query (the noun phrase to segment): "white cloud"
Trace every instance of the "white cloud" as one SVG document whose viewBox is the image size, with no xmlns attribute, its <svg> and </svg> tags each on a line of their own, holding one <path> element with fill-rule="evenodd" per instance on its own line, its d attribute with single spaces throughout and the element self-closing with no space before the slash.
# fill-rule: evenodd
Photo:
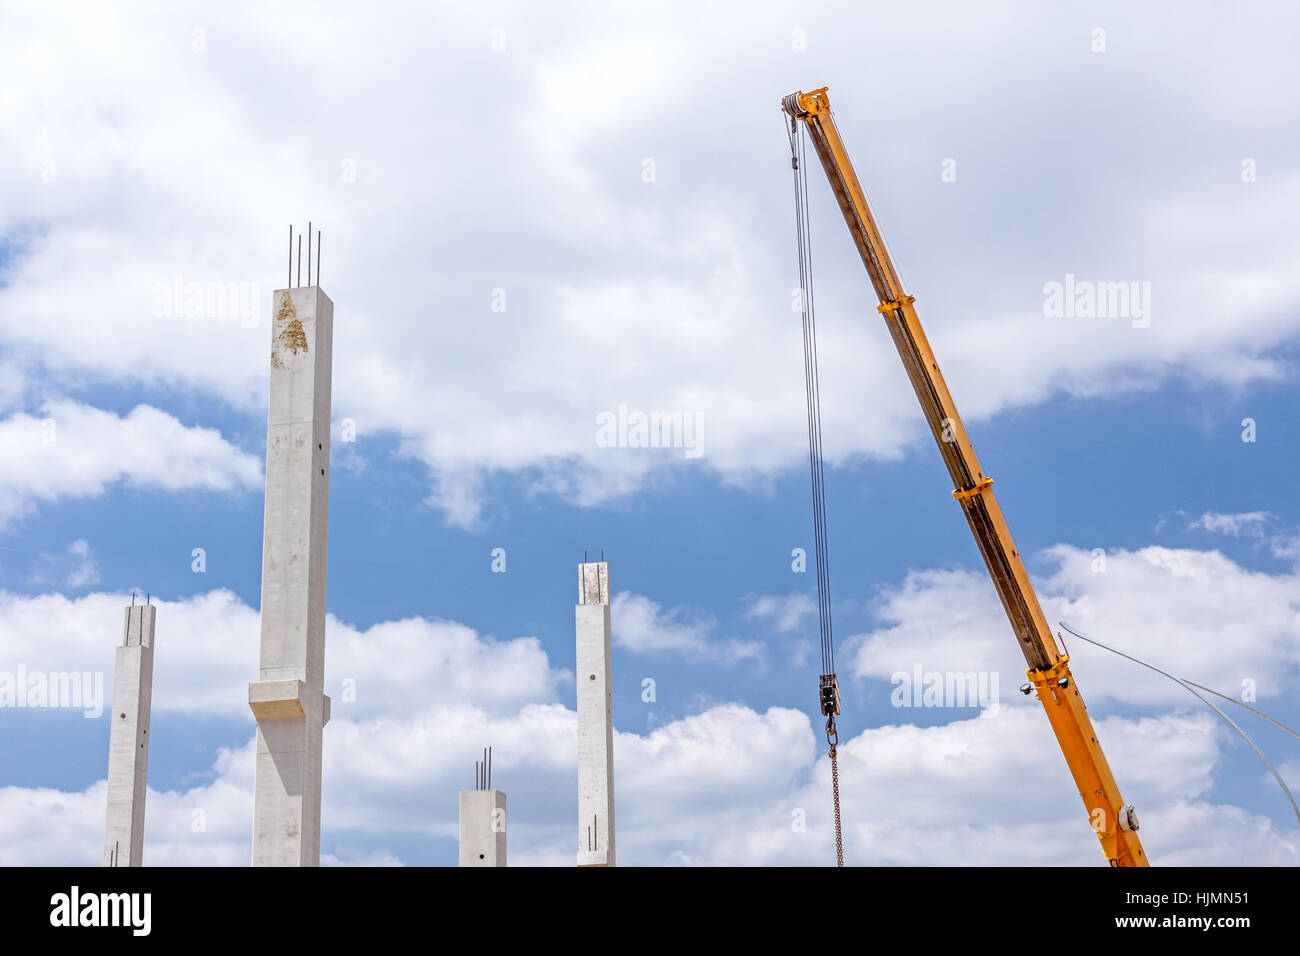
<svg viewBox="0 0 1300 956">
<path fill-rule="evenodd" d="M 1254 511 L 1245 513 L 1227 514 L 1207 512 L 1189 522 L 1188 529 L 1199 529 L 1236 538 L 1249 538 L 1264 546 L 1275 558 L 1300 564 L 1300 529 L 1281 526 L 1276 515 L 1267 511 Z"/>
<path fill-rule="evenodd" d="M 851 864 L 1102 865 L 1102 856 L 1041 713 L 1021 706 L 990 720 L 974 719 L 928 728 L 897 726 L 868 731 L 841 746 L 841 781 L 847 861 Z M 820 865 L 832 860 L 828 765 L 805 714 L 776 707 L 763 714 L 732 703 L 643 734 L 618 733 L 616 755 L 620 861 L 630 865 Z M 527 706 L 510 726 L 470 719 L 444 723 L 447 712 L 431 713 L 429 722 L 399 719 L 332 726 L 326 730 L 325 864 L 397 865 L 418 841 L 455 839 L 455 791 L 466 786 L 464 767 L 440 754 L 440 748 L 464 749 L 461 761 L 474 758 L 476 742 L 498 730 L 532 729 L 498 754 L 510 760 L 499 768 L 511 797 L 510 854 L 513 865 L 572 865 L 576 839 L 565 810 L 576 770 L 573 713 L 557 706 L 552 719 Z M 1173 865 L 1293 865 L 1298 857 L 1297 836 L 1248 811 L 1202 799 L 1221 741 L 1209 717 L 1101 721 L 1112 764 L 1141 813 L 1143 840 L 1154 863 Z M 182 791 L 150 792 L 146 855 L 149 865 L 247 865 L 252 813 L 250 745 L 219 756 L 214 781 Z M 103 781 L 79 792 L 11 787 L 0 789 L 0 865 L 92 864 L 102 853 Z M 346 849 L 378 838 L 380 848 Z M 802 831 L 793 827 L 797 813 L 807 822 Z"/>
<path fill-rule="evenodd" d="M 395 867 L 403 865 L 402 861 L 392 854 L 385 851 L 378 852 L 337 855 L 332 853 L 321 855 L 321 866 Z"/>
<path fill-rule="evenodd" d="M 1225 514 L 1214 512 L 1206 512 L 1188 523 L 1188 529 L 1200 529 L 1213 533 L 1229 535 L 1233 537 L 1262 537 L 1264 533 L 1263 526 L 1274 517 L 1269 512 L 1256 511 L 1247 513 Z"/>
<path fill-rule="evenodd" d="M 1251 680 L 1263 701 L 1295 685 L 1300 659 L 1300 580 L 1294 572 L 1273 575 L 1247 570 L 1218 552 L 1148 547 L 1135 551 L 1118 550 L 1107 553 L 1103 572 L 1088 551 L 1059 544 L 1044 554 L 1056 569 L 1035 581 L 1039 599 L 1052 626 L 1062 619 L 1083 633 L 1163 669 L 1228 694 L 1240 693 L 1243 681 Z M 983 571 L 934 570 L 911 572 L 900 586 L 882 593 L 876 611 L 883 626 L 849 640 L 847 653 L 855 677 L 888 679 L 896 672 L 910 672 L 916 664 L 933 671 L 997 671 L 1004 693 L 1022 683 L 1025 664 L 992 586 Z M 1119 700 L 1143 706 L 1187 704 L 1192 698 L 1174 682 L 1151 679 L 1149 671 L 1065 634 L 1073 669 L 1088 702 Z"/>
<path fill-rule="evenodd" d="M 815 613 L 816 605 L 812 597 L 802 592 L 794 592 L 784 596 L 766 595 L 752 595 L 747 600 L 746 616 L 763 621 L 770 621 L 781 633 L 788 633 L 799 630 L 807 619 Z"/>
<path fill-rule="evenodd" d="M 747 607 L 744 616 L 772 625 L 782 636 L 800 632 L 789 649 L 788 659 L 791 669 L 799 669 L 805 666 L 814 646 L 813 642 L 805 631 L 805 622 L 816 613 L 816 602 L 807 593 L 793 592 L 786 595 L 751 595 L 746 598 Z"/>
<path fill-rule="evenodd" d="M 327 617 L 327 688 L 336 718 L 362 718 L 432 699 L 451 706 L 479 700 L 484 687 L 492 689 L 483 706 L 511 709 L 523 701 L 554 701 L 559 684 L 572 678 L 550 668 L 539 641 L 531 636 L 500 643 L 453 622 L 415 618 L 380 623 L 362 631 L 331 617 Z M 259 614 L 223 588 L 174 602 L 156 598 L 154 707 L 156 712 L 223 715 L 252 720 L 247 703 L 247 683 L 256 677 L 260 631 Z M 119 595 L 96 593 L 73 599 L 55 593 L 28 597 L 0 591 L 0 670 L 14 672 L 21 663 L 31 672 L 102 672 L 111 686 L 113 656 L 122 639 L 123 601 Z"/>
<path fill-rule="evenodd" d="M 30 588 L 56 588 L 60 586 L 76 590 L 98 583 L 100 577 L 97 560 L 85 539 L 77 539 L 69 544 L 65 550 L 57 553 L 45 552 L 34 552 L 13 548 L 5 549 L 18 554 L 25 554 L 33 559 L 26 570 L 25 581 Z"/>
<path fill-rule="evenodd" d="M 70 588 L 77 589 L 99 582 L 98 564 L 92 556 L 87 542 L 83 539 L 78 539 L 69 546 L 67 553 L 78 561 L 70 571 L 65 581 L 65 585 Z"/>
<path fill-rule="evenodd" d="M 730 663 L 752 660 L 762 663 L 764 659 L 764 647 L 761 642 L 734 638 L 716 639 L 717 621 L 713 617 L 680 606 L 664 612 L 659 603 L 647 597 L 627 592 L 619 592 L 614 596 L 611 608 L 612 639 L 617 646 L 636 653 L 679 653 L 688 658 L 709 659 Z"/>
<path fill-rule="evenodd" d="M 1300 565 L 1300 531 L 1295 531 L 1288 533 L 1284 533 L 1274 537 L 1270 543 L 1270 549 L 1274 556 L 1284 560 L 1290 560 Z"/>
<path fill-rule="evenodd" d="M 251 857 L 252 788 L 244 788 L 221 776 L 211 783 L 182 791 L 148 792 L 145 864 L 152 866 L 247 866 Z M 0 787 L 0 866 L 98 865 L 103 856 L 106 785 L 102 780 L 82 791 L 68 792 L 44 788 Z"/>
<path fill-rule="evenodd" d="M 45 402 L 39 417 L 19 412 L 0 422 L 0 526 L 32 511 L 38 504 L 73 497 L 98 497 L 115 483 L 173 491 L 188 489 L 223 491 L 254 489 L 262 483 L 261 460 L 234 447 L 213 429 L 187 426 L 168 413 L 142 404 L 123 417 L 66 398 Z"/>
<path fill-rule="evenodd" d="M 234 7 L 198 53 L 184 12 L 37 7 L 0 20 L 0 142 L 16 173 L 0 185 L 0 229 L 17 247 L 0 292 L 0 341 L 33 356 L 55 381 L 167 384 L 257 413 L 266 395 L 266 303 L 283 276 L 284 223 L 310 215 L 331 234 L 325 283 L 336 302 L 335 410 L 400 437 L 402 449 L 431 468 L 434 504 L 460 525 L 479 521 L 486 472 L 526 473 L 535 486 L 587 503 L 630 493 L 660 469 L 713 468 L 728 482 L 747 483 L 797 465 L 805 454 L 788 185 L 776 100 L 807 79 L 805 57 L 754 55 L 789 45 L 783 7 L 671 11 L 651 22 L 594 4 L 562 22 L 527 4 L 501 9 L 507 52 L 492 53 L 492 27 L 471 7 L 405 8 L 397 32 L 388 13 L 325 3 L 305 42 L 285 47 L 286 15 Z M 908 275 L 953 389 L 971 421 L 1059 394 L 1107 395 L 1186 375 L 1235 384 L 1290 374 L 1278 345 L 1300 333 L 1300 242 L 1285 211 L 1296 207 L 1300 176 L 1280 158 L 1294 154 L 1295 130 L 1274 120 L 1300 105 L 1290 47 L 1296 12 L 1271 10 L 1268 29 L 1233 27 L 1208 16 L 1171 46 L 1163 12 L 1134 13 L 1123 30 L 1144 57 L 1106 57 L 1104 76 L 1076 65 L 1088 38 L 1058 12 L 965 10 L 937 37 L 924 9 L 851 13 L 836 27 L 809 31 L 825 75 L 854 76 L 865 25 L 899 39 L 882 52 L 881 69 L 919 76 L 947 95 L 879 99 L 853 81 L 833 88 L 844 136 L 862 148 L 873 128 L 909 130 L 889 151 L 854 151 L 883 227 Z M 814 181 L 824 411 L 828 459 L 894 455 L 925 436 L 903 373 L 865 292 L 861 268 L 823 183 Z M 703 461 L 595 445 L 594 415 L 622 403 L 644 410 L 699 412 L 710 435 Z M 1087 280 L 1152 282 L 1153 323 L 1045 318 L 1041 287 L 1069 272 Z M 211 285 L 239 282 L 261 309 L 250 328 L 242 315 L 155 316 L 155 299 L 176 278 Z M 1127 162 L 1128 128 L 1096 123 L 1080 138 L 1074 102 L 1140 117 L 1147 154 L 1179 156 L 1179 171 Z M 1183 148 L 1206 125 L 1231 129 L 1259 157 L 1259 178 L 1249 183 L 1215 151 Z M 433 36 L 440 68 L 493 107 L 466 118 L 446 109 L 446 89 L 425 80 Z M 1268 77 L 1204 64 L 1206 42 L 1272 65 Z M 311 102 L 330 106 L 328 124 L 266 89 L 297 90 L 305 72 L 315 76 Z M 681 108 L 700 99 L 694 62 L 715 63 L 704 111 Z M 958 157 L 958 182 L 942 185 L 936 169 L 942 156 Z M 991 95 L 1005 107 L 991 121 L 978 97 Z M 1065 205 L 1023 201 L 1049 191 Z M 1049 146 L 1025 162 L 1026 140 Z M 506 311 L 492 312 L 495 289 L 505 292 Z M 978 91 L 957 79 L 984 76 Z"/>
<path fill-rule="evenodd" d="M 510 795 L 510 857 L 515 865 L 571 865 L 576 842 L 571 812 L 576 759 L 575 716 L 556 689 L 565 679 L 531 638 L 494 642 L 457 623 L 413 620 L 380 623 L 362 632 L 331 622 L 329 674 L 356 674 L 356 704 L 337 702 L 325 738 L 325 863 L 386 866 L 408 861 L 422 842 L 455 840 L 456 791 L 468 786 L 480 747 L 495 742 L 494 776 Z M 903 723 L 870 729 L 842 743 L 840 766 L 848 861 L 854 863 L 1102 864 L 1101 854 L 1048 726 L 1036 705 L 1018 698 L 998 713 L 922 728 Z M 832 859 L 828 765 L 818 730 L 804 712 L 723 702 L 641 734 L 618 730 L 615 741 L 620 861 L 626 864 L 826 864 Z M 1208 713 L 1168 713 L 1134 719 L 1094 714 L 1112 767 L 1141 815 L 1146 846 L 1155 863 L 1295 863 L 1297 835 L 1251 812 L 1208 799 L 1227 736 Z M 155 724 L 177 720 L 177 710 L 240 711 L 256 649 L 254 613 L 222 591 L 159 607 Z M 198 783 L 149 794 L 148 863 L 246 865 L 250 849 L 252 734 L 241 746 L 222 750 Z M 101 781 L 78 793 L 23 787 L 0 788 L 0 864 L 94 863 L 100 856 L 105 792 Z M 117 599 L 44 597 L 0 601 L 5 648 L 21 638 L 21 621 L 45 620 L 44 644 L 71 647 L 69 660 L 82 659 L 83 639 L 64 625 L 120 615 Z M 179 669 L 163 673 L 168 656 Z"/>
</svg>

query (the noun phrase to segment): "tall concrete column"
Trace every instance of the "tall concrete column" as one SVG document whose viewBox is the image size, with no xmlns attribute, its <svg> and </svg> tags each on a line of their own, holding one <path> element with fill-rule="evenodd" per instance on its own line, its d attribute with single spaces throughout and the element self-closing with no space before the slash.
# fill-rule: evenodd
<svg viewBox="0 0 1300 956">
<path fill-rule="evenodd" d="M 151 710 L 155 608 L 148 604 L 126 607 L 123 645 L 116 649 L 110 737 L 104 860 L 105 867 L 141 866 L 147 790 L 148 740 Z"/>
<path fill-rule="evenodd" d="M 257 722 L 252 862 L 254 866 L 319 866 L 322 730 L 329 717 L 329 698 L 323 694 L 330 438 L 333 303 L 317 285 L 276 290 L 273 300 L 262 581 L 260 667 L 257 681 L 249 684 L 249 703 Z"/>
<path fill-rule="evenodd" d="M 615 850 L 610 596 L 608 562 L 601 561 L 579 564 L 579 603 L 575 606 L 576 629 L 576 680 L 577 684 L 579 841 L 577 862 L 579 866 L 615 866 Z"/>
<path fill-rule="evenodd" d="M 506 867 L 506 795 L 503 791 L 482 789 L 459 792 L 459 867 Z"/>
</svg>

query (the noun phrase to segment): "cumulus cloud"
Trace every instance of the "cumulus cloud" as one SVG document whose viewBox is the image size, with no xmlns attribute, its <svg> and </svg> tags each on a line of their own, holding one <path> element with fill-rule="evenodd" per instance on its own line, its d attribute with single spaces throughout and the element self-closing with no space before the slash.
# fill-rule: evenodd
<svg viewBox="0 0 1300 956">
<path fill-rule="evenodd" d="M 251 789 L 219 776 L 212 783 L 181 791 L 150 791 L 147 798 L 146 866 L 247 866 L 251 857 L 252 808 Z M 0 866 L 97 865 L 102 860 L 107 789 L 102 780 L 81 791 L 69 792 L 46 788 L 0 787 Z"/>
<path fill-rule="evenodd" d="M 712 616 L 680 607 L 664 611 L 659 603 L 647 597 L 629 592 L 619 592 L 614 596 L 611 607 L 612 639 L 617 646 L 638 653 L 678 653 L 688 658 L 709 659 L 730 663 L 751 660 L 763 663 L 764 647 L 760 641 L 732 638 L 720 639 L 715 636 L 717 621 Z"/>
<path fill-rule="evenodd" d="M 990 720 L 972 719 L 934 727 L 890 726 L 867 731 L 842 745 L 840 765 L 847 861 L 852 864 L 1005 865 L 1103 865 L 1103 859 L 1046 724 L 1032 708 L 1013 708 Z M 632 865 L 819 865 L 833 860 L 829 768 L 806 714 L 778 708 L 762 713 L 729 703 L 644 734 L 616 734 L 620 861 Z M 448 711 L 430 712 L 428 720 L 400 719 L 332 725 L 326 730 L 325 864 L 398 865 L 420 841 L 456 839 L 455 791 L 464 786 L 464 770 L 439 755 L 445 746 L 470 759 L 484 734 L 500 730 L 527 731 L 501 754 L 510 797 L 510 854 L 513 865 L 572 865 L 577 840 L 567 817 L 576 766 L 574 714 L 563 707 L 526 708 L 505 725 L 464 713 L 443 732 Z M 1166 716 L 1139 720 L 1109 719 L 1098 724 L 1116 772 L 1141 810 L 1144 842 L 1154 861 L 1166 864 L 1293 865 L 1300 855 L 1297 836 L 1242 808 L 1203 799 L 1222 742 L 1209 717 Z M 247 865 L 252 815 L 251 742 L 219 756 L 212 781 L 181 791 L 150 791 L 146 852 L 149 865 Z M 92 864 L 100 857 L 105 793 L 102 781 L 80 792 L 14 787 L 0 788 L 0 865 Z"/>
<path fill-rule="evenodd" d="M 452 705 L 476 699 L 483 687 L 492 687 L 486 705 L 511 709 L 523 701 L 553 701 L 566 673 L 550 668 L 544 651 L 535 636 L 499 642 L 454 622 L 414 618 L 379 623 L 359 630 L 330 615 L 326 620 L 327 692 L 332 698 L 334 717 L 366 717 L 431 698 Z M 247 684 L 255 670 L 260 639 L 259 614 L 224 588 L 173 602 L 156 598 L 154 711 L 251 718 L 247 704 Z M 71 599 L 59 594 L 27 596 L 0 591 L 0 670 L 13 671 L 21 664 L 33 672 L 104 672 L 111 684 L 113 656 L 122 639 L 123 601 L 119 595 L 97 593 Z"/>
<path fill-rule="evenodd" d="M 422 844 L 455 845 L 456 797 L 485 741 L 497 741 L 493 773 L 510 794 L 511 860 L 517 865 L 571 865 L 576 842 L 570 818 L 576 761 L 576 717 L 564 696 L 572 676 L 554 667 L 533 637 L 497 641 L 455 622 L 406 619 L 355 629 L 330 618 L 328 688 L 336 700 L 325 738 L 325 863 L 387 866 L 408 861 Z M 897 722 L 865 730 L 840 746 L 847 861 L 862 864 L 1101 864 L 1102 858 L 1053 736 L 1036 703 L 1013 694 L 1008 706 L 931 726 Z M 730 865 L 819 864 L 832 859 L 829 767 L 810 714 L 778 706 L 761 711 L 737 702 L 718 702 L 641 734 L 618 729 L 614 738 L 621 860 L 627 864 Z M 1212 715 L 1191 709 L 1158 710 L 1166 701 L 1090 656 L 1087 665 L 1094 720 L 1126 799 L 1139 807 L 1146 849 L 1157 863 L 1288 864 L 1297 860 L 1298 834 L 1250 811 L 1211 798 L 1229 737 Z M 1063 547 L 1051 551 L 1059 567 L 1043 589 L 1049 603 L 1119 620 L 1139 595 L 1216 588 L 1174 620 L 1147 613 L 1143 635 L 1160 647 L 1181 645 L 1192 675 L 1221 666 L 1252 668 L 1257 654 L 1285 663 L 1294 651 L 1266 615 L 1240 622 L 1262 638 L 1257 649 L 1195 647 L 1196 630 L 1225 626 L 1209 609 L 1245 595 L 1251 608 L 1297 592 L 1286 576 L 1252 575 L 1213 552 L 1177 552 L 1156 548 L 1112 554 L 1104 575 L 1091 570 L 1091 554 Z M 160 604 L 155 684 L 156 725 L 187 713 L 244 714 L 248 666 L 256 659 L 257 615 L 226 591 Z M 884 675 L 901 652 L 956 669 L 986 667 L 1009 642 L 992 596 L 979 600 L 981 576 L 958 571 L 917 572 L 882 599 L 881 612 L 906 621 L 863 637 L 853 662 L 866 677 Z M 150 863 L 244 865 L 248 858 L 254 741 L 224 749 L 196 783 L 150 794 L 148 850 Z M 87 669 L 96 655 L 109 664 L 122 609 L 114 595 L 0 597 L 1 669 L 21 661 L 47 669 Z M 104 792 L 102 781 L 76 793 L 29 787 L 0 788 L 0 863 L 93 863 L 100 855 Z M 1140 701 L 1157 712 L 1135 717 L 1107 714 L 1095 702 L 1108 699 Z M 697 647 L 678 635 L 667 643 L 675 651 Z"/>
<path fill-rule="evenodd" d="M 123 417 L 68 399 L 46 401 L 38 416 L 19 412 L 0 422 L 0 527 L 34 510 L 39 503 L 74 497 L 98 497 L 116 483 L 168 491 L 195 489 L 211 491 L 239 491 L 257 488 L 263 479 L 260 459 L 228 443 L 216 430 L 182 424 L 177 418 L 156 408 L 142 404 Z"/>
<path fill-rule="evenodd" d="M 1156 547 L 1111 551 L 1101 563 L 1091 552 L 1060 544 L 1044 554 L 1055 570 L 1035 581 L 1040 601 L 1051 624 L 1064 620 L 1087 635 L 1180 676 L 1230 694 L 1240 693 L 1248 680 L 1262 701 L 1295 685 L 1300 665 L 1300 581 L 1294 572 L 1274 575 L 1247 570 L 1218 552 Z M 1004 689 L 1021 683 L 1025 664 L 985 572 L 949 569 L 911 572 L 899 586 L 883 592 L 875 609 L 882 626 L 849 640 L 848 654 L 855 677 L 889 680 L 896 672 L 910 672 L 915 665 L 935 671 L 997 671 Z M 1089 702 L 1106 699 L 1144 706 L 1186 703 L 1186 692 L 1171 682 L 1150 680 L 1147 670 L 1065 635 L 1073 666 Z"/>
<path fill-rule="evenodd" d="M 1300 332 L 1300 241 L 1287 214 L 1300 196 L 1300 178 L 1279 159 L 1294 154 L 1295 130 L 1274 120 L 1300 105 L 1290 47 L 1296 11 L 1272 10 L 1272 28 L 1188 20 L 1185 44 L 1169 45 L 1163 11 L 1134 11 L 1111 36 L 1143 57 L 1092 56 L 1075 21 L 1056 10 L 961 10 L 938 37 L 925 10 L 852 11 L 834 28 L 798 23 L 777 3 L 738 19 L 730 9 L 671 8 L 650 21 L 593 3 L 561 22 L 532 5 L 505 6 L 491 22 L 474 6 L 405 7 L 397 13 L 327 2 L 304 44 L 285 47 L 286 14 L 233 5 L 197 39 L 187 13 L 147 8 L 12 7 L 0 19 L 0 61 L 16 80 L 0 85 L 0 141 L 16 172 L 0 186 L 0 232 L 12 247 L 0 293 L 0 342 L 31 355 L 56 381 L 167 384 L 259 415 L 264 398 L 270 291 L 283 281 L 283 226 L 308 208 L 330 236 L 324 281 L 336 304 L 335 408 L 398 440 L 430 473 L 430 501 L 458 525 L 479 522 L 489 473 L 525 474 L 532 485 L 586 504 L 629 493 L 661 471 L 708 468 L 728 482 L 748 483 L 801 462 L 804 435 L 788 180 L 776 100 L 808 80 L 806 56 L 779 53 L 802 27 L 827 75 L 854 76 L 864 31 L 889 34 L 880 65 L 928 77 L 944 94 L 885 98 L 850 82 L 833 88 L 844 136 L 862 148 L 873 128 L 908 130 L 887 150 L 854 152 L 903 271 L 909 276 L 953 390 L 971 421 L 1063 393 L 1083 397 L 1151 387 L 1179 373 L 1238 385 L 1287 373 L 1277 347 Z M 904 376 L 872 308 L 857 259 L 824 184 L 814 182 L 826 453 L 833 464 L 864 455 L 889 458 L 925 436 Z M 702 460 L 596 443 L 596 415 L 618 407 L 699 414 L 709 437 Z M 1084 281 L 1151 283 L 1151 322 L 1045 316 L 1042 288 L 1070 274 Z M 1185 149 L 1207 123 L 1248 141 L 1262 171 L 1250 183 L 1213 151 Z M 1131 126 L 1100 123 L 1078 136 L 1076 103 L 1134 118 L 1145 155 L 1178 156 L 1179 169 L 1131 163 Z M 471 125 L 446 109 L 446 85 L 427 82 L 430 57 L 484 104 Z M 1208 44 L 1273 66 L 1267 74 L 1208 65 L 1199 51 Z M 682 109 L 699 96 L 697 62 L 717 64 L 706 95 L 719 110 Z M 328 124 L 294 98 L 304 71 L 315 77 L 309 101 L 332 105 Z M 176 282 L 203 291 L 197 311 L 164 307 Z M 239 308 L 213 305 L 208 291 L 234 285 Z M 939 180 L 943 158 L 956 159 L 956 182 Z M 989 94 L 1004 106 L 994 117 L 980 106 Z M 370 69 L 374 49 L 385 50 L 385 70 Z"/>
</svg>

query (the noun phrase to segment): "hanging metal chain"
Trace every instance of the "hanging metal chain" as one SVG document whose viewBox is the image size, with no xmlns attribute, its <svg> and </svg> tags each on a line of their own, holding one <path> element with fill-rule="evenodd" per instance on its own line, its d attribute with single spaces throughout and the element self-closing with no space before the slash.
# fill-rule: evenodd
<svg viewBox="0 0 1300 956">
<path fill-rule="evenodd" d="M 827 737 L 829 745 L 829 756 L 831 768 L 834 812 L 837 867 L 844 867 L 844 862 L 837 757 L 837 730 L 832 716 L 828 719 L 827 728 Z"/>
</svg>

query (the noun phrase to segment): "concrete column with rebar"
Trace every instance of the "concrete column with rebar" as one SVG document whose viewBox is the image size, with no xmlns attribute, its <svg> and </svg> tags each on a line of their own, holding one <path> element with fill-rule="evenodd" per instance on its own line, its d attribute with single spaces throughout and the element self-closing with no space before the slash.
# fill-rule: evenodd
<svg viewBox="0 0 1300 956">
<path fill-rule="evenodd" d="M 329 698 L 324 695 L 327 536 L 328 524 L 333 304 L 318 286 L 306 286 L 275 291 L 271 346 L 262 581 L 259 680 L 249 684 L 249 703 L 257 723 L 252 862 L 254 866 L 319 866 L 323 727 L 329 718 Z"/>
<path fill-rule="evenodd" d="M 506 794 L 498 790 L 481 789 L 459 792 L 459 867 L 503 867 L 507 866 Z"/>
<path fill-rule="evenodd" d="M 155 606 L 134 604 L 126 608 L 123 645 L 116 649 L 110 735 L 104 861 L 106 867 L 141 866 L 147 790 L 147 774 L 152 691 L 155 623 Z"/>
<path fill-rule="evenodd" d="M 578 849 L 577 862 L 579 866 L 615 866 L 611 636 L 609 566 L 606 561 L 579 564 L 579 601 L 575 608 L 578 745 Z"/>
</svg>

